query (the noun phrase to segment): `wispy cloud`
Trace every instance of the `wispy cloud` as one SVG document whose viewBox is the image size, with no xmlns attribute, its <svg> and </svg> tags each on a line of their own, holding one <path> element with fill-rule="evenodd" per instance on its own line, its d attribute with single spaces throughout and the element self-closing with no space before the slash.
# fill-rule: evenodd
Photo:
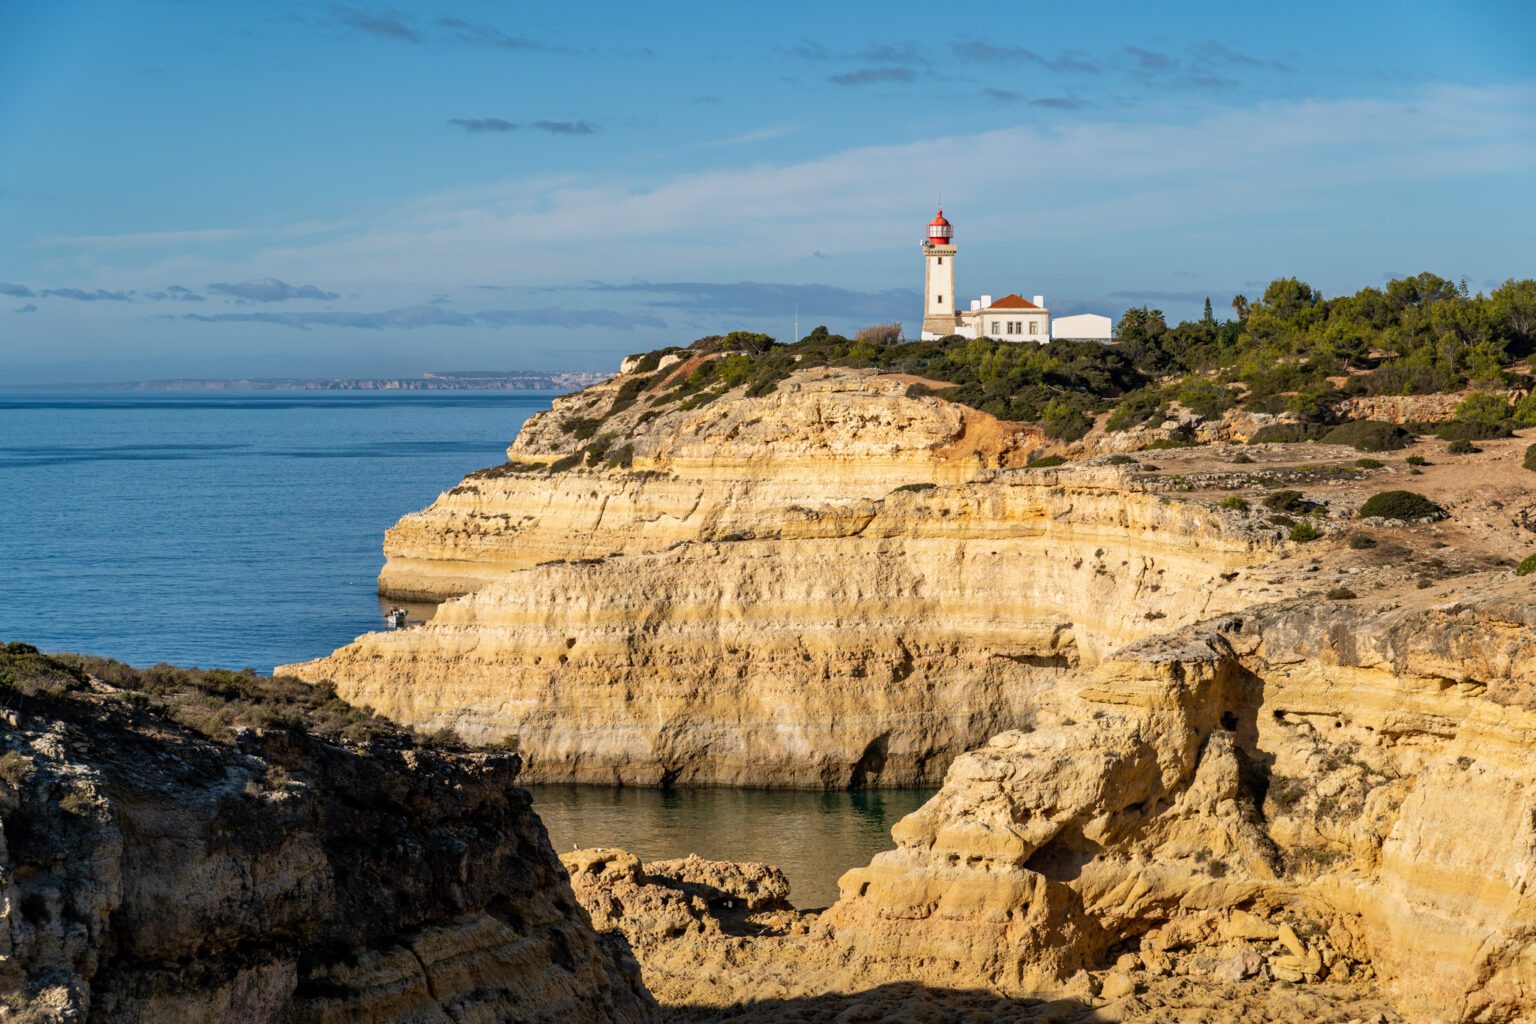
<svg viewBox="0 0 1536 1024">
<path fill-rule="evenodd" d="M 4 295 L 16 297 L 33 297 L 34 294 L 32 290 L 24 285 L 0 282 L 0 295 Z"/>
<path fill-rule="evenodd" d="M 34 303 L 28 303 L 13 310 L 13 314 L 28 314 L 37 312 L 39 307 Z"/>
<path fill-rule="evenodd" d="M 1284 73 L 1291 73 L 1296 70 L 1292 65 L 1279 61 L 1258 57 L 1238 51 L 1215 40 L 1204 40 L 1189 47 L 1189 52 L 1198 59 L 1202 59 L 1210 62 L 1244 66 L 1271 70 Z"/>
<path fill-rule="evenodd" d="M 588 136 L 596 133 L 599 129 L 597 125 L 586 121 L 565 121 L 543 120 L 528 122 L 514 122 L 499 118 L 452 118 L 446 123 L 462 128 L 470 134 L 493 133 L 503 133 L 527 130 L 542 132 L 546 134 L 572 136 Z"/>
<path fill-rule="evenodd" d="M 340 297 L 338 293 L 325 291 L 312 284 L 295 286 L 274 278 L 262 278 L 235 283 L 221 282 L 208 285 L 209 291 L 252 302 L 268 302 L 304 299 L 330 301 Z"/>
<path fill-rule="evenodd" d="M 1178 66 L 1177 59 L 1166 53 L 1148 50 L 1134 45 L 1128 45 L 1123 48 L 1125 53 L 1130 56 L 1139 70 L 1157 72 L 1171 70 Z"/>
<path fill-rule="evenodd" d="M 630 294 L 642 297 L 648 305 L 696 312 L 760 316 L 780 315 L 798 306 L 804 311 L 818 313 L 837 312 L 845 316 L 871 319 L 897 316 L 920 303 L 922 294 L 917 289 L 899 288 L 875 291 L 861 291 L 820 284 L 799 284 L 741 281 L 730 283 L 688 281 L 682 282 L 642 281 L 627 282 L 587 282 L 578 290 Z"/>
<path fill-rule="evenodd" d="M 891 66 L 864 68 L 850 72 L 831 75 L 828 80 L 835 84 L 843 86 L 853 86 L 867 84 L 896 82 L 905 83 L 915 80 L 916 74 L 911 68 Z"/>
<path fill-rule="evenodd" d="M 1279 101 L 1241 107 L 1206 107 L 1189 117 L 1118 119 L 1073 118 L 1049 127 L 1025 124 L 981 132 L 928 137 L 897 145 L 851 147 L 807 160 L 700 169 L 639 181 L 622 169 L 552 177 L 531 177 L 433 195 L 380 212 L 369 225 L 343 236 L 299 240 L 256 253 L 250 259 L 316 278 L 343 265 L 354 280 L 416 281 L 426 290 L 460 286 L 466 265 L 489 278 L 549 283 L 591 275 L 610 281 L 638 266 L 664 267 L 653 275 L 697 280 L 715 268 L 736 266 L 747 251 L 758 265 L 799 262 L 812 247 L 832 251 L 827 240 L 875 252 L 908 245 L 914 197 L 931 195 L 936 180 L 958 210 L 986 208 L 989 216 L 960 225 L 967 242 L 1003 241 L 1009 217 L 1026 217 L 1042 241 L 1112 236 L 1117 232 L 1190 226 L 1251 213 L 1256 190 L 1274 217 L 1335 205 L 1343 190 L 1374 189 L 1398 182 L 1474 182 L 1486 176 L 1536 173 L 1536 89 L 1529 85 L 1471 87 L 1434 84 L 1399 98 Z M 985 152 L 985 160 L 955 160 L 956 152 Z M 1037 159 L 1044 146 L 1054 159 Z M 527 244 L 507 246 L 514 235 Z"/>
<path fill-rule="evenodd" d="M 1069 110 L 1079 110 L 1084 109 L 1088 106 L 1084 101 L 1069 97 L 1041 97 L 1030 101 L 1030 106 L 1048 109 Z"/>
<path fill-rule="evenodd" d="M 332 19 L 338 24 L 357 32 L 382 38 L 417 43 L 421 42 L 424 38 L 421 32 L 405 23 L 400 17 L 392 13 L 374 11 L 338 4 L 331 8 Z"/>
<path fill-rule="evenodd" d="M 1102 70 L 1099 63 L 1079 51 L 1069 51 L 1053 54 L 1044 54 L 1022 46 L 1004 45 L 978 40 L 962 40 L 952 44 L 951 50 L 957 58 L 971 62 L 1001 64 L 1031 64 L 1054 71 L 1087 74 L 1097 74 Z"/>
<path fill-rule="evenodd" d="M 1016 102 L 1022 99 L 1022 95 L 1014 90 L 995 88 L 983 88 L 982 95 L 988 98 L 1001 102 Z"/>
<path fill-rule="evenodd" d="M 1142 302 L 1159 301 L 1182 302 L 1201 302 L 1208 296 L 1228 294 L 1219 290 L 1215 292 L 1207 291 L 1141 290 L 1119 290 L 1108 293 L 1107 297 Z"/>
<path fill-rule="evenodd" d="M 302 330 L 314 328 L 348 328 L 373 330 L 484 326 L 494 327 L 525 326 L 594 327 L 612 330 L 629 331 L 640 327 L 665 328 L 665 321 L 650 314 L 632 315 L 610 310 L 581 310 L 553 307 L 538 309 L 494 309 L 465 314 L 433 303 L 373 312 L 336 311 L 290 312 L 238 312 L 211 314 L 165 314 L 160 319 L 178 319 L 203 323 L 252 323 L 282 326 Z"/>
<path fill-rule="evenodd" d="M 134 293 L 130 291 L 110 291 L 102 289 L 87 290 L 73 287 L 45 289 L 36 292 L 37 297 L 55 297 L 85 302 L 106 301 L 124 302 L 131 301 Z"/>
<path fill-rule="evenodd" d="M 491 25 L 470 22 L 459 18 L 446 17 L 437 19 L 433 24 L 459 43 L 512 50 L 547 51 L 555 49 L 544 42 L 529 37 L 509 34 Z"/>
<path fill-rule="evenodd" d="M 777 125 L 749 131 L 723 138 L 694 143 L 688 148 L 697 149 L 708 149 L 738 146 L 779 139 L 791 134 L 791 127 L 782 125 Z"/>
</svg>

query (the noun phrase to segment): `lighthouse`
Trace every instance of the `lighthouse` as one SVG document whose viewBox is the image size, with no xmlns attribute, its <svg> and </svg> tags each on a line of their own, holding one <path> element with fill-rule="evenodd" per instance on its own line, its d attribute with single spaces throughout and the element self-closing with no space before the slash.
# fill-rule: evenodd
<svg viewBox="0 0 1536 1024">
<path fill-rule="evenodd" d="M 1043 344 L 1050 339 L 1050 314 L 1042 295 L 1035 295 L 1032 301 L 1012 292 L 996 300 L 989 294 L 970 301 L 969 308 L 957 311 L 954 264 L 956 251 L 952 226 L 940 209 L 928 225 L 922 247 L 925 263 L 925 292 L 921 339 L 927 341 L 948 337 L 979 338 Z"/>
<path fill-rule="evenodd" d="M 954 281 L 954 258 L 956 251 L 953 241 L 953 229 L 940 207 L 927 229 L 927 235 L 922 244 L 925 258 L 925 301 L 922 337 L 942 337 L 956 332 Z"/>
</svg>

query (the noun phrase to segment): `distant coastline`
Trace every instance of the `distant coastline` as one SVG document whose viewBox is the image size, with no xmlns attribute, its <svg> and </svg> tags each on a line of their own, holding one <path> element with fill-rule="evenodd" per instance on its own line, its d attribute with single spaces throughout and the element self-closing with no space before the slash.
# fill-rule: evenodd
<svg viewBox="0 0 1536 1024">
<path fill-rule="evenodd" d="M 107 383 L 76 383 L 64 382 L 44 384 L 0 385 L 0 391 L 78 390 L 131 391 L 141 390 L 214 391 L 437 391 L 460 390 L 489 391 L 573 391 L 604 381 L 613 374 L 599 371 L 456 371 L 452 372 L 428 372 L 419 377 L 310 378 L 296 377 L 213 379 L 180 378 Z"/>
</svg>

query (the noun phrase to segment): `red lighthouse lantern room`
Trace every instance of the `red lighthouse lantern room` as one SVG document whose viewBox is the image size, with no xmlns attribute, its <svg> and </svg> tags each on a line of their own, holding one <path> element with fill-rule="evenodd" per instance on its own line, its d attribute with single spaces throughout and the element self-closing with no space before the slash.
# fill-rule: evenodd
<svg viewBox="0 0 1536 1024">
<path fill-rule="evenodd" d="M 946 246 L 952 244 L 952 226 L 943 215 L 942 209 L 938 209 L 937 216 L 929 223 L 927 241 L 930 246 Z"/>
</svg>

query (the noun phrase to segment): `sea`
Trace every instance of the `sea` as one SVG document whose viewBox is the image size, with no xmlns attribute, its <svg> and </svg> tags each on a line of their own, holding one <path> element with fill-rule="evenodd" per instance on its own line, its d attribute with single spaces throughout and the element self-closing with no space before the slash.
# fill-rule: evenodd
<svg viewBox="0 0 1536 1024">
<path fill-rule="evenodd" d="M 474 469 L 505 462 L 505 450 L 529 415 L 549 407 L 552 392 L 120 391 L 0 391 L 0 641 L 20 640 L 50 651 L 81 651 L 144 666 L 159 663 L 268 672 L 278 664 L 318 657 L 381 625 L 386 606 L 375 591 L 384 531 L 403 515 L 425 507 Z M 766 861 L 786 870 L 797 906 L 822 906 L 836 898 L 838 875 L 891 845 L 889 827 L 930 795 L 919 791 L 865 794 L 691 790 L 674 792 L 543 785 L 532 790 L 555 846 L 622 846 L 649 860 L 683 856 Z"/>
<path fill-rule="evenodd" d="M 27 391 L 0 394 L 0 639 L 24 640 L 47 650 L 85 651 L 142 666 L 157 663 L 270 671 L 275 665 L 320 656 L 381 625 L 383 607 L 375 591 L 384 531 L 404 514 L 424 508 L 471 470 L 506 461 L 505 450 L 529 415 L 549 407 L 552 392 L 261 392 Z"/>
</svg>

